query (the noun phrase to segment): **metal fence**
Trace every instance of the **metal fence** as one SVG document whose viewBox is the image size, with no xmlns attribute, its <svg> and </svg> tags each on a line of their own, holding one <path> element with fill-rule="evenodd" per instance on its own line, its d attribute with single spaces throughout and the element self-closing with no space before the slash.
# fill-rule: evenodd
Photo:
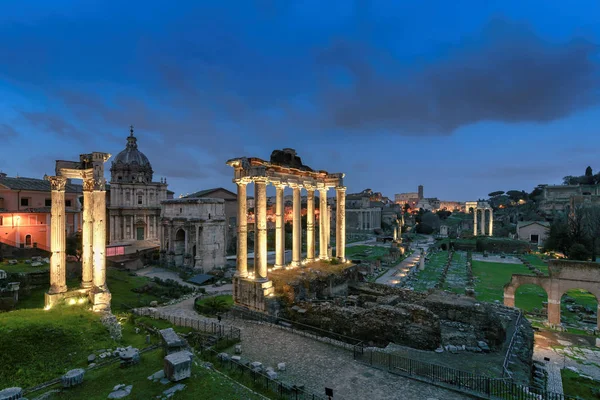
<svg viewBox="0 0 600 400">
<path fill-rule="evenodd" d="M 515 328 L 510 342 L 507 350 L 505 356 L 503 364 L 503 376 L 513 377 L 511 373 L 508 368 L 511 355 L 515 342 L 515 340 L 518 334 L 520 327 L 522 316 L 521 310 L 518 310 L 518 316 L 515 324 Z"/>
<path fill-rule="evenodd" d="M 236 340 L 241 340 L 241 332 L 239 328 L 203 319 L 203 320 L 194 318 L 184 317 L 172 315 L 155 309 L 143 308 L 135 309 L 132 311 L 137 315 L 150 317 L 154 319 L 161 319 L 169 321 L 171 324 L 183 327 L 188 327 L 198 331 L 205 332 L 214 335 L 219 339 Z"/>
<path fill-rule="evenodd" d="M 266 390 L 280 399 L 293 400 L 326 400 L 326 397 L 315 394 L 302 387 L 272 379 L 267 375 L 254 369 L 242 362 L 220 357 L 215 350 L 207 348 L 200 350 L 204 360 L 209 360 L 220 370 L 241 383 L 251 385 L 262 390 Z"/>
<path fill-rule="evenodd" d="M 492 399 L 515 400 L 575 400 L 576 398 L 557 393 L 536 389 L 514 382 L 509 379 L 496 378 L 479 375 L 443 366 L 420 361 L 394 354 L 386 353 L 372 349 L 367 349 L 359 345 L 354 350 L 354 359 L 360 362 L 395 374 L 417 379 L 440 386 L 472 394 L 481 397 Z"/>
</svg>

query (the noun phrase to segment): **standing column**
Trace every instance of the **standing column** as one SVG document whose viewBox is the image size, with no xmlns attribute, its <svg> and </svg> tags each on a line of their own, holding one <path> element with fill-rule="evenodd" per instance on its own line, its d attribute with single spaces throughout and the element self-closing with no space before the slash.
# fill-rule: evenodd
<svg viewBox="0 0 600 400">
<path fill-rule="evenodd" d="M 327 259 L 327 241 L 326 237 L 327 202 L 327 188 L 319 188 L 319 203 L 320 201 L 319 210 L 319 258 L 323 260 Z"/>
<path fill-rule="evenodd" d="M 314 243 L 315 245 L 314 234 L 315 234 L 314 229 L 315 214 L 314 199 L 314 188 L 310 187 L 306 187 L 307 193 L 307 261 L 312 263 L 315 259 L 315 250 Z"/>
<path fill-rule="evenodd" d="M 332 258 L 331 249 L 331 206 L 328 205 L 327 209 L 326 222 L 327 227 L 326 231 L 327 237 L 326 236 L 327 248 L 327 252 L 328 258 Z"/>
<path fill-rule="evenodd" d="M 236 276 L 244 278 L 248 276 L 247 261 L 247 197 L 246 190 L 247 181 L 239 180 L 236 182 L 237 186 L 237 199 L 238 203 L 237 224 L 237 265 Z"/>
<path fill-rule="evenodd" d="M 493 236 L 493 209 L 490 208 L 489 211 L 489 236 Z"/>
<path fill-rule="evenodd" d="M 482 209 L 481 212 L 481 216 L 480 225 L 481 235 L 484 236 L 485 236 L 485 209 Z"/>
<path fill-rule="evenodd" d="M 50 277 L 50 285 L 49 294 L 55 294 L 67 292 L 66 279 L 66 254 L 65 250 L 66 244 L 66 223 L 65 196 L 66 178 L 59 176 L 52 176 L 47 178 L 51 185 L 52 190 L 51 195 L 51 254 Z"/>
<path fill-rule="evenodd" d="M 105 257 L 106 239 L 106 227 L 105 223 L 106 219 L 106 196 L 104 178 L 95 179 L 95 186 L 92 193 L 93 213 L 93 286 L 103 292 L 107 292 L 106 281 L 106 261 Z"/>
<path fill-rule="evenodd" d="M 474 221 L 474 228 L 473 235 L 476 236 L 478 235 L 477 216 L 477 208 L 475 208 L 473 209 Z"/>
<path fill-rule="evenodd" d="M 336 256 L 340 261 L 345 262 L 345 243 L 346 239 L 345 234 L 345 207 L 346 191 L 346 187 L 340 186 L 336 188 L 337 203 L 336 214 Z"/>
<path fill-rule="evenodd" d="M 301 240 L 302 236 L 301 221 L 301 203 L 300 186 L 296 184 L 293 186 L 293 237 L 292 260 L 292 266 L 299 266 L 301 263 Z"/>
<path fill-rule="evenodd" d="M 257 253 L 255 253 L 255 276 L 257 280 L 263 281 L 267 280 L 267 227 L 266 208 L 267 204 L 266 199 L 266 179 L 255 179 L 255 219 L 256 247 Z"/>
<path fill-rule="evenodd" d="M 83 208 L 82 215 L 83 219 L 82 234 L 82 288 L 92 288 L 93 270 L 93 252 L 92 248 L 93 244 L 93 197 L 92 193 L 94 186 L 94 179 L 85 179 L 83 183 Z"/>
<path fill-rule="evenodd" d="M 276 187 L 276 204 L 275 221 L 276 225 L 275 230 L 275 243 L 276 253 L 275 268 L 282 268 L 285 264 L 285 214 L 283 196 L 284 198 L 284 190 L 285 186 L 279 183 Z"/>
</svg>

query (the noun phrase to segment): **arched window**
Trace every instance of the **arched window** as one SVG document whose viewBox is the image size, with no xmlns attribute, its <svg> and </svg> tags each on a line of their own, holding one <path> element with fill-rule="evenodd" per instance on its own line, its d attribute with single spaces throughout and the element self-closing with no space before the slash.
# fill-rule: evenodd
<svg viewBox="0 0 600 400">
<path fill-rule="evenodd" d="M 32 238 L 30 234 L 28 234 L 27 236 L 26 234 L 25 241 L 25 245 L 27 246 L 31 246 L 32 242 Z"/>
</svg>

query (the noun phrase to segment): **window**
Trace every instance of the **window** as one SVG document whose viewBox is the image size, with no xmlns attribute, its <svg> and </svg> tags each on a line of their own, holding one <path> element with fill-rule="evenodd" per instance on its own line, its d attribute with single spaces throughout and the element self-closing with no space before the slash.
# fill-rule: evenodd
<svg viewBox="0 0 600 400">
<path fill-rule="evenodd" d="M 25 206 L 25 207 L 29 206 L 29 198 L 21 198 L 20 200 L 20 204 L 21 206 Z"/>
<path fill-rule="evenodd" d="M 72 201 L 70 200 L 65 200 L 65 206 L 67 207 L 71 207 L 72 203 Z"/>
<path fill-rule="evenodd" d="M 539 235 L 535 234 L 532 234 L 530 238 L 530 242 L 535 244 L 539 243 Z"/>
<path fill-rule="evenodd" d="M 51 205 L 51 200 L 50 198 L 46 198 L 45 201 L 45 205 L 46 207 L 50 207 Z"/>
<path fill-rule="evenodd" d="M 3 218 L 4 217 L 0 216 L 0 226 L 4 225 L 3 224 Z"/>
<path fill-rule="evenodd" d="M 143 199 L 142 195 L 138 195 L 137 197 L 137 201 L 138 205 L 142 205 L 143 203 Z"/>
<path fill-rule="evenodd" d="M 127 191 L 125 194 L 125 199 L 128 203 L 130 200 L 130 193 Z"/>
</svg>

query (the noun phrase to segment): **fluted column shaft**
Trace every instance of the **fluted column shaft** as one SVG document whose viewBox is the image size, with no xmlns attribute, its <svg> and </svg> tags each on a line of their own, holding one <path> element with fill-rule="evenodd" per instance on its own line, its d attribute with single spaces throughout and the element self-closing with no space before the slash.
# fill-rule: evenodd
<svg viewBox="0 0 600 400">
<path fill-rule="evenodd" d="M 106 206 L 105 204 L 106 194 L 105 190 L 96 190 L 92 191 L 93 205 L 93 286 L 102 290 L 103 291 L 107 291 L 106 282 L 106 259 L 105 255 L 106 241 Z"/>
<path fill-rule="evenodd" d="M 65 194 L 66 178 L 56 176 L 48 178 L 51 183 L 52 188 L 51 197 L 51 251 L 50 274 L 50 285 L 49 294 L 55 294 L 67 292 L 66 279 L 66 225 Z"/>
<path fill-rule="evenodd" d="M 284 185 L 276 185 L 276 208 L 275 217 L 276 221 L 275 236 L 275 242 L 276 254 L 275 267 L 280 268 L 284 266 L 285 262 L 285 219 L 284 221 L 285 214 L 283 197 L 284 197 Z"/>
<path fill-rule="evenodd" d="M 307 188 L 307 261 L 312 263 L 315 259 L 315 254 L 314 225 L 315 217 L 314 192 L 314 188 Z"/>
<path fill-rule="evenodd" d="M 474 228 L 473 235 L 476 236 L 478 235 L 477 213 L 477 208 L 475 208 L 473 209 L 474 221 Z"/>
<path fill-rule="evenodd" d="M 489 209 L 489 236 L 493 236 L 493 210 L 491 209 Z"/>
<path fill-rule="evenodd" d="M 301 263 L 301 240 L 302 236 L 301 217 L 301 203 L 300 186 L 293 186 L 293 236 L 292 259 L 292 266 L 299 266 Z"/>
<path fill-rule="evenodd" d="M 326 233 L 327 225 L 326 227 L 327 213 L 327 189 L 322 187 L 319 191 L 319 199 L 320 203 L 319 208 L 319 232 L 320 236 L 319 241 L 319 259 L 327 259 L 327 238 Z"/>
<path fill-rule="evenodd" d="M 346 191 L 346 187 L 340 186 L 342 187 L 336 187 L 337 204 L 336 209 L 336 257 L 341 261 L 345 261 L 345 244 L 346 240 L 345 233 L 345 209 Z"/>
<path fill-rule="evenodd" d="M 328 204 L 327 208 L 326 221 L 326 227 L 327 225 L 326 231 L 326 235 L 327 253 L 328 259 L 332 256 L 329 251 L 331 246 L 331 208 Z"/>
<path fill-rule="evenodd" d="M 239 277 L 248 277 L 247 258 L 247 186 L 247 182 L 241 181 L 237 182 L 237 199 L 238 203 L 237 224 L 237 266 L 236 275 Z"/>
<path fill-rule="evenodd" d="M 92 193 L 93 185 L 93 180 L 84 180 L 83 203 L 83 207 L 82 216 L 83 220 L 82 227 L 82 287 L 87 288 L 92 287 L 93 279 L 93 197 Z"/>
<path fill-rule="evenodd" d="M 267 203 L 266 198 L 266 180 L 255 180 L 255 228 L 256 240 L 255 269 L 256 279 L 263 280 L 267 280 L 267 228 L 266 207 Z"/>
<path fill-rule="evenodd" d="M 481 212 L 481 216 L 480 225 L 481 235 L 484 236 L 485 234 L 485 209 L 482 209 Z"/>
</svg>

